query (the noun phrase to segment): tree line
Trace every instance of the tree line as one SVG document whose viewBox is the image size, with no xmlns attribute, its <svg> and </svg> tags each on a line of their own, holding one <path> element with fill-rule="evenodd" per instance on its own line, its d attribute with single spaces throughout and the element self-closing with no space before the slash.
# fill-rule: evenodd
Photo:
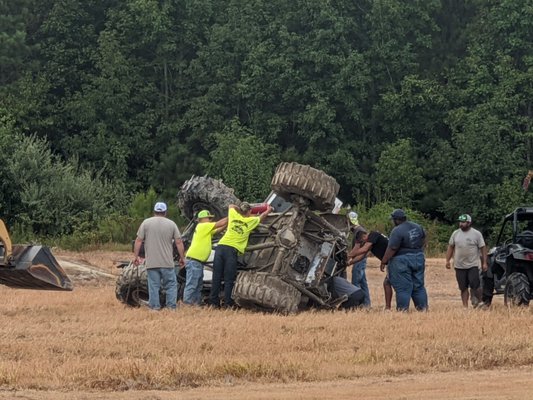
<svg viewBox="0 0 533 400">
<path fill-rule="evenodd" d="M 22 0 L 0 2 L 1 49 L 0 62 L 0 201 L 3 217 L 37 234 L 67 234 L 81 226 L 92 226 L 111 213 L 125 213 L 135 196 L 153 189 L 162 197 L 172 200 L 182 182 L 193 174 L 207 174 L 224 180 L 242 199 L 261 200 L 269 191 L 269 180 L 278 161 L 294 161 L 323 169 L 341 184 L 340 198 L 351 205 L 367 209 L 382 203 L 407 207 L 431 218 L 449 223 L 465 211 L 473 215 L 476 223 L 487 230 L 516 205 L 529 202 L 530 195 L 520 190 L 520 181 L 532 165 L 533 33 L 533 6 L 530 0 L 182 0 Z"/>
</svg>

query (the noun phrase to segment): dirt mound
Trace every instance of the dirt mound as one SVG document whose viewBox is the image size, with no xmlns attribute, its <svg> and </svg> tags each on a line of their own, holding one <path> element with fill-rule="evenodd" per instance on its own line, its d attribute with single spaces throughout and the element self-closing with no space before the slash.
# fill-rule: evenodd
<svg viewBox="0 0 533 400">
<path fill-rule="evenodd" d="M 59 263 L 76 285 L 87 286 L 114 285 L 120 270 L 117 266 L 122 262 L 130 260 L 132 256 L 130 252 L 97 251 L 81 253 L 59 250 L 54 250 L 54 254 Z"/>
</svg>

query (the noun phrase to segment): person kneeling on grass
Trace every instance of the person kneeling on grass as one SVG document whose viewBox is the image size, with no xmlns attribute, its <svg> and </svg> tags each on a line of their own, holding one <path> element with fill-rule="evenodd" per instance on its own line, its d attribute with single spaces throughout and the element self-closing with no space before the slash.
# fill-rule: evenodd
<svg viewBox="0 0 533 400">
<path fill-rule="evenodd" d="M 195 229 L 191 243 L 186 253 L 186 281 L 183 296 L 183 303 L 190 305 L 200 305 L 201 301 L 201 293 L 203 285 L 203 264 L 210 256 L 212 249 L 212 236 L 226 228 L 228 219 L 224 218 L 216 222 L 211 221 L 215 217 L 207 210 L 203 210 L 198 213 L 198 223 Z"/>
<path fill-rule="evenodd" d="M 381 261 L 388 246 L 389 241 L 387 237 L 378 231 L 371 231 L 369 234 L 363 227 L 355 233 L 355 242 L 360 245 L 356 248 L 355 248 L 349 253 L 348 266 L 356 263 L 361 259 L 367 257 L 368 252 L 372 252 L 373 255 Z M 385 295 L 385 310 L 391 310 L 391 306 L 393 291 L 392 287 L 390 283 L 387 268 L 387 273 L 383 282 L 383 286 Z"/>
<path fill-rule="evenodd" d="M 354 285 L 345 279 L 338 276 L 336 276 L 330 279 L 329 285 L 329 289 L 334 299 L 338 299 L 345 295 L 347 296 L 347 300 L 340 304 L 340 309 L 350 309 L 362 307 L 364 305 L 365 295 L 364 291 L 361 288 Z"/>
</svg>

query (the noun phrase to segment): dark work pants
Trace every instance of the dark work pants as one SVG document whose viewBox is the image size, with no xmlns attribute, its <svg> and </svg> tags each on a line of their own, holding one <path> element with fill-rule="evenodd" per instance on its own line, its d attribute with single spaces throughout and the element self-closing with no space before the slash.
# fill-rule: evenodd
<svg viewBox="0 0 533 400">
<path fill-rule="evenodd" d="M 363 290 L 359 289 L 350 295 L 349 295 L 347 300 L 343 303 L 342 303 L 340 307 L 344 309 L 346 309 L 355 308 L 363 305 L 364 303 L 365 297 L 365 293 Z"/>
<path fill-rule="evenodd" d="M 232 247 L 224 245 L 218 245 L 215 250 L 213 269 L 212 285 L 210 295 L 210 299 L 209 303 L 214 306 L 220 306 L 220 292 L 222 280 L 224 281 L 224 305 L 229 307 L 229 306 L 235 305 L 231 296 L 237 273 L 237 250 Z"/>
</svg>

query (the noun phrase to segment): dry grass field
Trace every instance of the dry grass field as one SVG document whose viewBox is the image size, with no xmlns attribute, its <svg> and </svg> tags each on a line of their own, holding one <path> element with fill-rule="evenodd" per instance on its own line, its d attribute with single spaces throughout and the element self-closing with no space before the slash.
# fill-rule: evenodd
<svg viewBox="0 0 533 400">
<path fill-rule="evenodd" d="M 358 394 L 364 398 L 410 399 L 431 398 L 498 399 L 532 398 L 533 386 L 530 367 L 533 363 L 533 315 L 530 309 L 509 311 L 498 297 L 491 311 L 462 309 L 453 272 L 445 269 L 443 259 L 428 259 L 427 284 L 430 301 L 430 313 L 383 312 L 382 275 L 372 259 L 367 272 L 374 307 L 367 311 L 341 312 L 309 312 L 291 316 L 269 315 L 244 311 L 222 311 L 183 307 L 174 312 L 153 312 L 125 307 L 115 299 L 113 274 L 117 274 L 112 261 L 130 258 L 128 253 L 99 252 L 80 254 L 56 251 L 58 259 L 92 266 L 103 274 L 89 274 L 67 267 L 76 282 L 75 291 L 68 293 L 18 290 L 0 287 L 0 311 L 2 323 L 0 330 L 0 398 L 51 399 L 79 399 L 262 398 L 353 398 Z"/>
</svg>

